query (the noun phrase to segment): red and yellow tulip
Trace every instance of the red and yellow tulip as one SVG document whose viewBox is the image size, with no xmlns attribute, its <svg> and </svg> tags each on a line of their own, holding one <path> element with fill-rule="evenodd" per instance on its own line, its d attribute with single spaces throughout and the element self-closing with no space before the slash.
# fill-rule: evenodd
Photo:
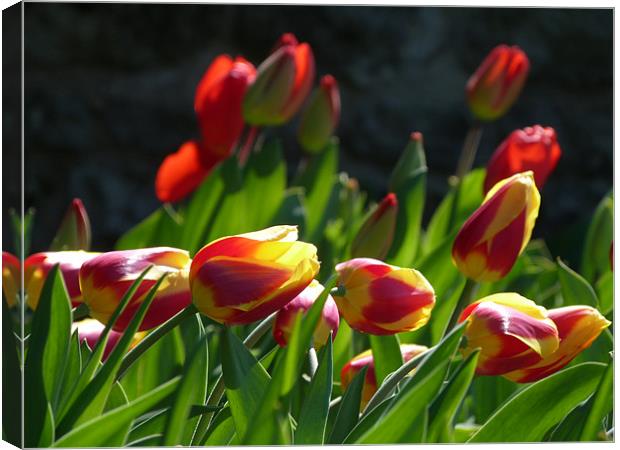
<svg viewBox="0 0 620 450">
<path fill-rule="evenodd" d="M 262 319 L 283 307 L 305 289 L 318 273 L 319 267 L 316 247 L 308 243 L 297 241 L 298 235 L 296 226 L 276 226 L 258 231 L 219 239 L 205 246 L 196 254 L 191 266 L 190 281 L 194 304 L 202 313 L 214 320 L 226 324 L 243 324 Z"/>
<path fill-rule="evenodd" d="M 298 140 L 303 149 L 309 152 L 314 153 L 320 152 L 325 147 L 337 126 L 340 118 L 341 105 L 338 85 L 334 77 L 330 75 L 326 75 L 320 80 L 320 85 L 313 93 L 301 117 L 300 125 L 298 131 Z"/>
<path fill-rule="evenodd" d="M 338 283 L 344 294 L 334 294 L 340 313 L 352 328 L 362 332 L 378 335 L 386 335 L 415 330 L 426 324 L 430 317 L 431 311 L 435 303 L 434 289 L 419 271 L 390 265 L 378 260 L 369 258 L 356 258 L 336 265 L 339 278 Z"/>
<path fill-rule="evenodd" d="M 492 50 L 468 81 L 466 87 L 466 93 L 470 109 L 478 119 L 488 121 L 495 120 L 504 114 L 511 107 L 518 97 L 521 91 L 529 72 L 529 60 L 526 54 L 517 46 L 499 45 Z"/>
<path fill-rule="evenodd" d="M 341 389 L 343 393 L 350 384 L 355 376 L 365 367 L 368 367 L 366 373 L 362 390 L 361 407 L 363 409 L 378 389 L 373 355 L 371 350 L 366 350 L 353 358 L 343 366 L 340 376 L 341 380 Z M 428 350 L 426 346 L 411 344 L 401 344 L 400 348 L 405 363 Z"/>
<path fill-rule="evenodd" d="M 10 253 L 3 251 L 2 254 L 2 287 L 5 299 L 9 308 L 17 305 L 21 280 L 21 265 L 19 259 Z"/>
<path fill-rule="evenodd" d="M 188 277 L 191 260 L 187 251 L 166 247 L 144 249 L 115 251 L 102 254 L 88 261 L 81 268 L 79 277 L 84 301 L 88 306 L 92 317 L 106 324 L 130 286 L 149 265 L 153 266 L 147 274 L 114 325 L 114 330 L 121 331 L 125 329 L 149 291 L 162 275 L 168 274 L 159 287 L 139 329 L 141 331 L 153 328 L 163 323 L 190 304 L 191 300 Z"/>
<path fill-rule="evenodd" d="M 484 183 L 484 193 L 488 192 L 498 182 L 515 174 L 531 170 L 533 173 L 537 188 L 541 190 L 549 175 L 556 166 L 561 155 L 561 150 L 557 140 L 555 130 L 550 127 L 543 127 L 539 125 L 513 131 L 499 146 L 492 156 L 487 166 L 486 177 Z"/>
<path fill-rule="evenodd" d="M 373 212 L 367 218 L 356 235 L 351 245 L 351 254 L 354 258 L 367 257 L 382 259 L 386 257 L 389 251 L 393 241 L 396 225 L 398 210 L 398 201 L 395 193 L 388 193 Z"/>
<path fill-rule="evenodd" d="M 73 334 L 77 329 L 79 342 L 85 342 L 92 351 L 100 338 L 105 326 L 95 319 L 85 319 L 74 323 L 73 322 L 71 330 Z M 101 360 L 105 361 L 122 336 L 121 332 L 110 330 Z M 144 337 L 145 333 L 141 332 L 135 334 L 131 344 L 129 348 L 133 347 Z"/>
<path fill-rule="evenodd" d="M 535 364 L 552 355 L 559 347 L 558 329 L 547 313 L 546 309 L 515 293 L 498 293 L 483 298 L 469 305 L 461 314 L 458 322 L 467 322 L 464 334 L 467 344 L 463 351 L 465 357 L 479 347 L 480 351 L 476 373 L 480 375 L 500 375 Z"/>
<path fill-rule="evenodd" d="M 55 264 L 59 264 L 59 269 L 62 274 L 72 306 L 75 307 L 82 302 L 82 294 L 79 282 L 79 272 L 83 264 L 97 257 L 101 253 L 80 251 L 61 251 L 57 252 L 45 252 L 33 254 L 24 260 L 24 285 L 27 305 L 33 310 L 37 308 L 40 296 L 46 277 Z"/>
<path fill-rule="evenodd" d="M 290 338 L 298 315 L 306 313 L 314 303 L 314 302 L 323 291 L 324 287 L 316 280 L 312 280 L 312 282 L 299 294 L 282 308 L 277 313 L 273 326 L 273 336 L 276 342 L 282 347 L 286 346 Z M 335 339 L 339 324 L 339 315 L 336 303 L 330 294 L 328 296 L 313 335 L 313 346 L 318 349 L 326 344 L 331 332 L 333 334 L 331 339 Z"/>
<path fill-rule="evenodd" d="M 558 329 L 560 342 L 558 348 L 552 353 L 533 365 L 506 373 L 502 376 L 516 382 L 523 383 L 532 382 L 543 378 L 556 372 L 565 366 L 581 352 L 590 346 L 603 330 L 612 324 L 594 308 L 589 306 L 577 305 L 548 310 L 548 318 L 554 322 Z"/>
<path fill-rule="evenodd" d="M 540 195 L 536 187 L 532 171 L 514 175 L 497 183 L 487 194 L 482 204 L 464 224 L 456 236 L 452 250 L 453 263 L 466 276 L 474 280 L 483 282 L 496 281 L 504 277 L 512 268 L 517 259 L 528 243 L 537 218 L 540 204 Z"/>
</svg>

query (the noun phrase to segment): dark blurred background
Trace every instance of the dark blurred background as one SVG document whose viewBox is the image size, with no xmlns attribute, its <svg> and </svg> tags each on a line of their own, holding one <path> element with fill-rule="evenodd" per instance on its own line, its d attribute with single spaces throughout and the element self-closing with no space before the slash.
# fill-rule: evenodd
<svg viewBox="0 0 620 450">
<path fill-rule="evenodd" d="M 184 141 L 198 134 L 192 106 L 195 86 L 212 59 L 219 53 L 242 54 L 257 65 L 265 58 L 281 33 L 290 31 L 313 46 L 319 75 L 331 72 L 340 83 L 344 114 L 338 132 L 341 142 L 341 169 L 357 179 L 374 200 L 385 193 L 388 175 L 413 130 L 424 132 L 429 170 L 427 218 L 447 190 L 446 178 L 454 171 L 462 142 L 471 120 L 464 99 L 464 83 L 492 47 L 499 43 L 518 44 L 530 55 L 531 73 L 522 95 L 507 116 L 485 128 L 476 165 L 483 166 L 498 143 L 513 129 L 538 123 L 556 128 L 564 155 L 544 189 L 541 213 L 535 234 L 556 242 L 579 238 L 598 201 L 613 186 L 612 85 L 612 10 L 352 7 L 88 4 L 25 4 L 25 205 L 37 208 L 31 252 L 46 249 L 72 197 L 82 197 L 92 220 L 94 248 L 100 250 L 110 249 L 119 236 L 159 206 L 153 190 L 155 172 L 162 159 Z M 278 132 L 284 136 L 290 175 L 299 157 L 293 124 Z M 19 190 L 4 197 L 17 203 Z M 4 187 L 10 189 L 14 180 L 4 179 Z"/>
</svg>

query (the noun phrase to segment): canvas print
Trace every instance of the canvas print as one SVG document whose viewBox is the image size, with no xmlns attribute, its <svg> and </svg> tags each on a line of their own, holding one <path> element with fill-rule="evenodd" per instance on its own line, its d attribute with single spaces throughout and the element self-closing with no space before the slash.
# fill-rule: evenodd
<svg viewBox="0 0 620 450">
<path fill-rule="evenodd" d="M 584 9 L 274 5 L 25 3 L 3 11 L 4 34 L 23 32 L 23 64 L 19 38 L 5 43 L 2 268 L 2 439 L 17 447 L 120 447 L 568 442 L 613 442 L 614 267 L 613 204 L 613 9 Z"/>
</svg>

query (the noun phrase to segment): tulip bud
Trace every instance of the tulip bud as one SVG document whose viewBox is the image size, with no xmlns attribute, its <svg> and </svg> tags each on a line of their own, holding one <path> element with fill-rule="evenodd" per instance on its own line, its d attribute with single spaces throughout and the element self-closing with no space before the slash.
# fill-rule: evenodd
<svg viewBox="0 0 620 450">
<path fill-rule="evenodd" d="M 480 347 L 476 373 L 480 375 L 500 375 L 535 364 L 553 353 L 559 346 L 558 330 L 552 320 L 548 317 L 546 309 L 515 293 L 500 293 L 485 297 L 469 305 L 461 314 L 459 322 L 467 321 L 464 333 L 467 344 L 463 351 L 465 357 Z"/>
<path fill-rule="evenodd" d="M 37 308 L 40 296 L 46 277 L 55 264 L 59 264 L 59 269 L 62 275 L 73 308 L 82 303 L 82 294 L 79 281 L 79 271 L 84 263 L 91 260 L 101 254 L 96 252 L 72 251 L 62 251 L 60 252 L 46 252 L 33 254 L 24 260 L 24 284 L 26 300 L 27 305 L 33 310 Z"/>
<path fill-rule="evenodd" d="M 341 370 L 341 389 L 343 393 L 350 384 L 355 376 L 365 367 L 368 367 L 366 373 L 362 390 L 361 409 L 365 408 L 367 404 L 378 389 L 373 355 L 371 350 L 367 350 L 351 359 Z M 401 344 L 400 348 L 405 363 L 428 350 L 426 346 L 411 344 Z"/>
<path fill-rule="evenodd" d="M 207 162 L 207 155 L 204 155 L 199 143 L 195 141 L 187 141 L 176 152 L 167 156 L 159 167 L 156 177 L 155 184 L 156 195 L 161 202 L 173 202 L 180 201 L 196 189 L 219 161 L 216 157 Z"/>
<path fill-rule="evenodd" d="M 91 228 L 89 218 L 81 200 L 75 197 L 65 214 L 59 229 L 50 247 L 50 251 L 75 250 L 89 250 L 91 243 Z"/>
<path fill-rule="evenodd" d="M 593 307 L 581 305 L 553 309 L 548 311 L 548 316 L 557 326 L 560 341 L 559 346 L 554 352 L 533 365 L 504 374 L 504 377 L 519 383 L 527 383 L 539 380 L 556 372 L 565 366 L 571 361 L 582 351 L 589 347 L 604 329 L 612 324 Z"/>
<path fill-rule="evenodd" d="M 307 151 L 313 153 L 317 153 L 324 149 L 338 124 L 340 116 L 340 110 L 341 106 L 338 85 L 334 77 L 330 75 L 325 75 L 321 80 L 320 85 L 313 93 L 306 108 L 303 113 L 298 132 L 298 140 L 301 146 Z"/>
<path fill-rule="evenodd" d="M 543 128 L 539 124 L 532 127 L 527 127 L 522 130 L 515 130 L 505 139 L 495 151 L 488 164 L 484 186 L 484 193 L 488 192 L 498 182 L 515 174 L 531 170 L 534 174 L 534 178 L 538 189 L 542 188 L 550 173 L 554 170 L 561 155 L 561 150 L 556 138 L 555 129 L 548 127 Z"/>
<path fill-rule="evenodd" d="M 277 49 L 259 66 L 255 80 L 248 90 L 243 101 L 243 113 L 247 122 L 253 125 L 280 125 L 286 122 L 298 111 L 309 92 L 313 82 L 315 71 L 314 57 L 310 46 L 306 43 L 299 44 L 292 34 L 286 34 L 287 38 L 282 38 Z"/>
<path fill-rule="evenodd" d="M 518 97 L 529 72 L 529 61 L 526 54 L 517 46 L 499 45 L 492 50 L 473 75 L 469 79 L 466 86 L 466 92 L 470 109 L 478 119 L 486 121 L 494 120 L 506 113 Z"/>
<path fill-rule="evenodd" d="M 78 339 L 80 343 L 86 342 L 89 348 L 93 350 L 105 328 L 105 326 L 98 321 L 93 319 L 86 319 L 81 321 L 73 323 L 71 328 L 72 334 L 76 329 L 78 333 Z M 110 330 L 103 354 L 102 361 L 106 360 L 122 336 L 122 333 Z M 133 347 L 144 337 L 145 333 L 136 333 L 129 348 Z"/>
<path fill-rule="evenodd" d="M 297 241 L 298 235 L 296 226 L 276 226 L 258 231 L 219 239 L 203 247 L 195 256 L 190 269 L 190 284 L 195 306 L 205 315 L 218 322 L 230 325 L 250 323 L 264 318 L 283 307 L 303 291 L 311 282 L 319 271 L 316 247 L 311 244 Z"/>
<path fill-rule="evenodd" d="M 201 132 L 203 151 L 210 156 L 209 161 L 214 159 L 219 160 L 229 157 L 243 130 L 244 122 L 242 112 L 242 102 L 249 84 L 253 82 L 256 71 L 253 65 L 243 58 L 238 56 L 234 61 L 229 55 L 220 55 L 210 65 L 197 87 L 195 98 L 195 110 L 197 114 Z"/>
<path fill-rule="evenodd" d="M 351 256 L 355 258 L 368 257 L 382 259 L 386 257 L 393 241 L 396 224 L 398 209 L 398 202 L 395 194 L 389 193 L 379 204 L 373 212 L 364 222 L 354 239 L 351 245 Z"/>
<path fill-rule="evenodd" d="M 500 181 L 488 192 L 482 204 L 466 221 L 456 236 L 452 250 L 453 263 L 465 276 L 480 282 L 496 281 L 504 277 L 512 268 L 517 259 L 528 243 L 537 217 L 540 204 L 540 194 L 536 188 L 532 172 L 528 171 Z"/>
<path fill-rule="evenodd" d="M 18 304 L 19 296 L 19 290 L 21 283 L 21 272 L 19 259 L 10 253 L 3 251 L 2 254 L 2 288 L 8 307 L 10 308 Z"/>
<path fill-rule="evenodd" d="M 333 294 L 340 313 L 351 327 L 359 331 L 376 335 L 387 335 L 416 330 L 426 324 L 435 303 L 435 296 L 433 288 L 420 272 L 413 269 L 396 267 L 371 258 L 357 258 L 336 265 L 339 287 L 344 288 L 344 294 Z"/>
<path fill-rule="evenodd" d="M 324 289 L 324 288 L 317 280 L 313 280 L 303 291 L 281 309 L 277 313 L 273 326 L 273 336 L 277 343 L 282 347 L 286 346 L 290 338 L 298 314 L 305 314 L 307 312 Z M 329 294 L 323 308 L 322 313 L 313 335 L 313 344 L 316 349 L 320 348 L 326 344 L 331 332 L 333 332 L 332 339 L 335 339 L 339 324 L 339 315 L 336 303 Z"/>
<path fill-rule="evenodd" d="M 117 331 L 124 331 L 150 290 L 163 275 L 168 274 L 159 287 L 151 304 L 140 326 L 139 331 L 151 329 L 163 323 L 191 304 L 188 276 L 191 260 L 187 251 L 166 247 L 158 247 L 134 250 L 114 251 L 102 254 L 85 263 L 80 270 L 80 280 L 84 301 L 89 307 L 91 316 L 104 324 L 108 322 L 122 298 L 133 283 L 148 266 L 152 266 L 112 328 Z"/>
</svg>

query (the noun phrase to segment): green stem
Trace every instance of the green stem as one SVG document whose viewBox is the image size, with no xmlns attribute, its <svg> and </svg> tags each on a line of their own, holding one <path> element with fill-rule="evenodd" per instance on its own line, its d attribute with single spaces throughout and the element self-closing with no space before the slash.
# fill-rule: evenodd
<svg viewBox="0 0 620 450">
<path fill-rule="evenodd" d="M 191 304 L 154 330 L 150 333 L 124 357 L 116 377 L 117 380 L 121 378 L 137 359 L 161 338 L 178 325 L 188 318 L 198 313 L 198 311 L 193 304 Z"/>
<path fill-rule="evenodd" d="M 479 286 L 477 282 L 473 280 L 468 278 L 462 292 L 455 309 L 453 311 L 450 320 L 446 329 L 444 335 L 447 333 L 456 325 L 457 321 L 463 310 L 467 306 L 471 303 L 477 291 Z"/>
<path fill-rule="evenodd" d="M 273 313 L 257 325 L 243 341 L 244 345 L 248 348 L 252 348 L 271 328 L 274 320 L 277 313 Z M 192 445 L 201 445 L 205 437 L 212 419 L 215 414 L 215 411 L 209 411 L 201 416 L 192 441 Z M 225 385 L 222 375 L 216 381 L 215 385 L 208 398 L 206 404 L 208 406 L 214 406 L 218 405 L 225 392 Z"/>
</svg>

